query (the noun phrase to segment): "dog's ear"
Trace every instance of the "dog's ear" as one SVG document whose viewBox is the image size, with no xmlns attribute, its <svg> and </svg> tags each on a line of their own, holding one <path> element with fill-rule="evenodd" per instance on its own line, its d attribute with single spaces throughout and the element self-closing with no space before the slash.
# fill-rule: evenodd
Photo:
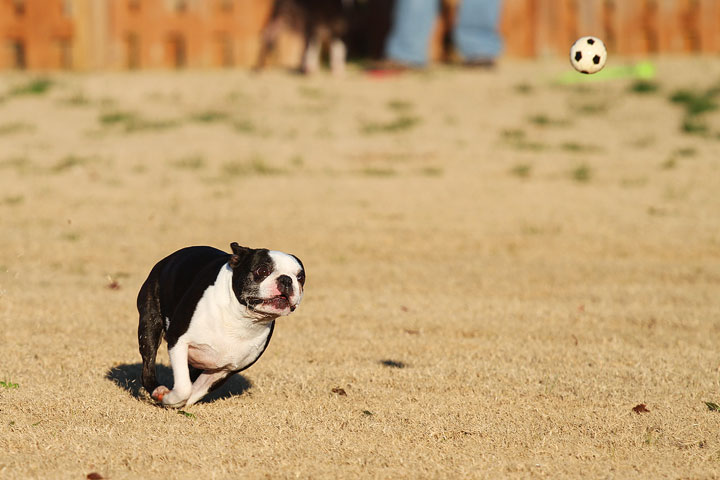
<svg viewBox="0 0 720 480">
<path fill-rule="evenodd" d="M 230 246 L 233 253 L 229 261 L 230 268 L 236 268 L 249 253 L 250 253 L 251 249 L 249 248 L 240 246 L 237 242 L 232 242 Z"/>
</svg>

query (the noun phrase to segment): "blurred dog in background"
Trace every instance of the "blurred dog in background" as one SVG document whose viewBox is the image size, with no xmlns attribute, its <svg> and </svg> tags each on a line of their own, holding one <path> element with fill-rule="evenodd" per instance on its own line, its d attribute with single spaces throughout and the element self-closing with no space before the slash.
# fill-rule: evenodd
<svg viewBox="0 0 720 480">
<path fill-rule="evenodd" d="M 349 30 L 354 0 L 275 0 L 272 13 L 262 33 L 260 51 L 255 70 L 260 70 L 264 68 L 281 32 L 286 28 L 303 36 L 305 42 L 300 70 L 303 74 L 312 74 L 319 69 L 323 47 L 327 48 L 329 52 L 330 67 L 333 74 L 340 75 L 344 74 L 347 53 L 346 36 Z"/>
</svg>

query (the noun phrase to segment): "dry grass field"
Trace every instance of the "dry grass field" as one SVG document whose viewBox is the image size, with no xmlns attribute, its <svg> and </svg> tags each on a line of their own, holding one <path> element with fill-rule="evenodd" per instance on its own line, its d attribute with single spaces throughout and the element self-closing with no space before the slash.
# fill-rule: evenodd
<svg viewBox="0 0 720 480">
<path fill-rule="evenodd" d="M 380 79 L 353 71 L 345 78 L 303 78 L 278 71 L 257 75 L 239 71 L 32 76 L 4 73 L 0 86 L 0 479 L 81 479 L 92 473 L 111 479 L 162 478 L 720 478 L 720 399 L 720 130 L 720 61 L 697 58 L 660 60 L 656 82 L 614 81 L 561 86 L 551 80 L 571 68 L 565 63 L 503 63 L 495 73 L 442 68 Z M 140 387 L 135 296 L 154 262 L 184 245 L 211 245 L 228 250 L 230 242 L 293 252 L 305 262 L 308 278 L 304 302 L 292 316 L 279 319 L 271 345 L 259 362 L 199 404 L 181 412 L 155 407 Z M 171 378 L 165 346 L 161 347 L 161 380 Z"/>
</svg>

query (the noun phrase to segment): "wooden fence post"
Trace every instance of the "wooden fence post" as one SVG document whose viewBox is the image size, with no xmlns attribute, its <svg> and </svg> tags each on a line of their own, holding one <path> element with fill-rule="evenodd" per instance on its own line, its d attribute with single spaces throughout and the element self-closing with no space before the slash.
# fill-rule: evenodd
<svg viewBox="0 0 720 480">
<path fill-rule="evenodd" d="M 720 52 L 720 1 L 716 0 L 700 0 L 699 24 L 700 46 L 702 51 L 706 53 L 716 53 Z"/>
<path fill-rule="evenodd" d="M 508 56 L 529 58 L 536 55 L 536 27 L 537 23 L 536 6 L 536 0 L 503 0 L 502 11 L 499 28 L 504 42 L 504 54 Z"/>
</svg>

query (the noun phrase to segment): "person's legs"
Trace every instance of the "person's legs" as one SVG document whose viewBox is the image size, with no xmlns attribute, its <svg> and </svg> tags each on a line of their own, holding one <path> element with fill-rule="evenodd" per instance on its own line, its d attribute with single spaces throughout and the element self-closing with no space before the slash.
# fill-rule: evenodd
<svg viewBox="0 0 720 480">
<path fill-rule="evenodd" d="M 428 61 L 429 40 L 438 15 L 438 0 L 397 0 L 395 6 L 393 14 L 393 21 L 389 37 L 386 44 L 385 54 L 387 59 L 412 66 L 425 66 Z"/>
<path fill-rule="evenodd" d="M 466 61 L 483 60 L 492 60 L 498 56 L 502 47 L 502 42 L 498 32 L 498 25 L 501 7 L 501 0 L 461 0 L 459 10 L 457 24 L 454 29 L 454 43 Z"/>
</svg>

